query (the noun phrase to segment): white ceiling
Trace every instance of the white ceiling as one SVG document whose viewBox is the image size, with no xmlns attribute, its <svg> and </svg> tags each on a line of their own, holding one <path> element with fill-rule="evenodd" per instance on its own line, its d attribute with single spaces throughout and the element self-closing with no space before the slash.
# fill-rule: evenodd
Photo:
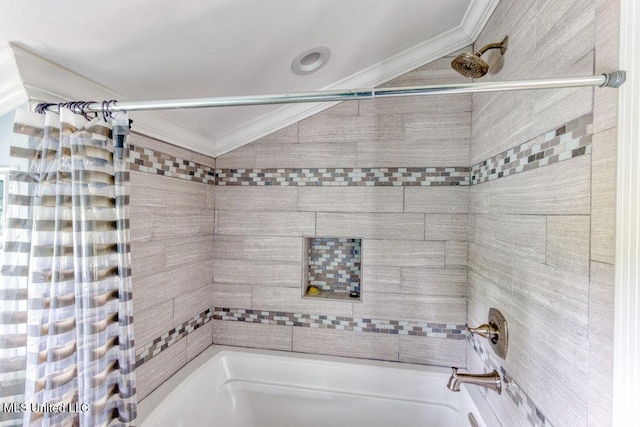
<svg viewBox="0 0 640 427">
<path fill-rule="evenodd" d="M 368 87 L 379 84 L 473 42 L 499 0 L 271 0 L 193 0 L 177 3 L 173 0 L 96 2 L 34 0 L 30 1 L 0 0 L 0 42 L 11 42 L 0 49 L 0 106 L 21 97 L 50 101 L 62 99 L 102 100 L 111 98 L 136 101 L 140 100 L 301 92 L 324 89 Z M 230 107 L 207 109 L 133 113 L 134 129 L 213 156 L 219 155 L 330 106 L 301 104 L 288 106 Z M 300 51 L 324 45 L 332 51 L 330 61 L 316 73 L 300 76 L 291 72 L 291 61 Z"/>
</svg>

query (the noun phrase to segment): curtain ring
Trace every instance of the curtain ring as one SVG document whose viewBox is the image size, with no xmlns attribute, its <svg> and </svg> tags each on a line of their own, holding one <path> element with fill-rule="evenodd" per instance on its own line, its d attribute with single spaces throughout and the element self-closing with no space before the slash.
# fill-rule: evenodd
<svg viewBox="0 0 640 427">
<path fill-rule="evenodd" d="M 90 120 L 92 119 L 88 116 L 88 113 L 84 110 L 91 104 L 96 102 L 94 101 L 80 101 L 79 104 L 80 113 L 85 119 Z M 94 119 L 98 117 L 97 112 L 94 112 L 95 115 Z"/>
<path fill-rule="evenodd" d="M 102 116 L 104 121 L 107 122 L 107 101 L 102 101 Z"/>
</svg>

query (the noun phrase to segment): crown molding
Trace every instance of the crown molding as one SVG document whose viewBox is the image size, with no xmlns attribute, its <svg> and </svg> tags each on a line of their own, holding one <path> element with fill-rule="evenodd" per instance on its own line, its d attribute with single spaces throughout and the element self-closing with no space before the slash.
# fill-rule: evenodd
<svg viewBox="0 0 640 427">
<path fill-rule="evenodd" d="M 9 70 L 12 62 L 15 70 L 12 75 L 11 86 L 4 90 L 4 86 L 0 88 L 0 111 L 6 109 L 10 110 L 28 101 L 64 102 L 70 100 L 93 100 L 116 99 L 122 101 L 131 100 L 124 95 L 76 73 L 40 57 L 19 46 L 6 44 L 4 49 L 0 52 L 0 77 L 4 78 L 3 70 Z M 134 122 L 133 128 L 140 133 L 178 145 L 185 148 L 211 156 L 215 154 L 212 136 L 185 125 L 161 112 L 154 111 L 138 113 L 132 112 L 130 116 Z"/>
<path fill-rule="evenodd" d="M 4 115 L 25 103 L 28 99 L 27 91 L 24 88 L 15 58 L 13 49 L 8 43 L 4 42 L 0 44 L 0 116 Z"/>
</svg>

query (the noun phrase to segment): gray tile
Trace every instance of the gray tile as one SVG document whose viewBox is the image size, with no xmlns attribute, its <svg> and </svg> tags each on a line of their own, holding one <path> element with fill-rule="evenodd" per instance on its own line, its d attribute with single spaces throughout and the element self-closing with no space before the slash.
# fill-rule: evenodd
<svg viewBox="0 0 640 427">
<path fill-rule="evenodd" d="M 134 281 L 138 278 L 143 277 L 166 270 L 166 241 L 158 240 L 151 240 L 153 241 L 131 242 L 131 262 L 132 274 Z"/>
<path fill-rule="evenodd" d="M 591 88 L 573 88 L 569 89 L 539 90 L 534 93 L 534 111 L 533 134 L 538 135 L 558 127 L 574 119 L 592 111 L 593 91 Z M 587 74 L 592 74 L 591 69 Z M 582 71 L 582 75 L 586 74 Z"/>
<path fill-rule="evenodd" d="M 281 144 L 286 143 L 293 144 L 298 142 L 298 122 L 288 126 L 263 137 L 255 141 L 254 144 L 262 146 L 267 145 L 273 143 Z"/>
<path fill-rule="evenodd" d="M 214 235 L 208 235 L 192 236 L 187 238 L 183 238 L 179 240 L 172 240 L 166 241 L 166 268 L 168 272 L 177 267 L 200 262 L 213 260 L 213 241 Z"/>
<path fill-rule="evenodd" d="M 425 214 L 425 240 L 442 240 L 463 241 L 467 241 L 468 237 L 468 230 L 469 216 L 465 214 Z"/>
<path fill-rule="evenodd" d="M 213 210 L 207 209 L 184 208 L 158 209 L 153 209 L 144 220 L 152 222 L 154 227 L 153 234 L 153 239 L 180 239 L 186 237 L 190 239 L 196 236 L 213 235 L 213 227 L 214 223 Z"/>
<path fill-rule="evenodd" d="M 260 211 L 296 211 L 298 187 L 277 186 L 273 187 L 255 186 L 216 186 L 216 209 L 221 210 Z"/>
<path fill-rule="evenodd" d="M 302 281 L 301 272 L 301 263 L 266 261 L 215 259 L 213 273 L 215 281 L 219 283 L 274 286 L 299 287 Z"/>
<path fill-rule="evenodd" d="M 173 300 L 156 305 L 145 310 L 139 310 L 134 313 L 135 340 L 137 348 L 141 348 L 146 344 L 175 327 L 173 312 Z"/>
<path fill-rule="evenodd" d="M 264 147 L 260 145 L 256 145 L 256 168 L 321 168 L 344 167 L 356 167 L 356 142 L 345 142 L 343 138 L 336 139 L 338 142 L 316 142 L 307 144 L 301 142 L 309 142 L 302 136 L 302 122 L 301 125 L 300 144 L 289 144 L 285 143 L 275 144 L 270 144 Z"/>
<path fill-rule="evenodd" d="M 596 358 L 602 361 L 612 360 L 613 354 L 613 341 L 611 338 L 614 334 L 615 278 L 615 266 L 591 261 L 591 280 L 589 288 L 589 333 L 591 357 Z"/>
<path fill-rule="evenodd" d="M 466 340 L 460 340 L 430 337 L 404 336 L 399 336 L 399 361 L 403 362 L 442 366 L 451 367 L 453 366 L 465 368 L 466 364 Z"/>
<path fill-rule="evenodd" d="M 466 242 L 447 241 L 445 249 L 445 263 L 446 267 L 463 266 L 467 266 L 468 262 L 468 243 Z"/>
<path fill-rule="evenodd" d="M 282 262 L 301 262 L 302 258 L 302 243 L 303 239 L 298 237 L 247 236 L 228 235 L 219 234 L 215 236 L 213 255 L 214 259 L 229 259 Z"/>
<path fill-rule="evenodd" d="M 360 116 L 386 117 L 395 116 L 402 120 L 404 116 L 414 114 L 418 111 L 425 115 L 432 117 L 437 114 L 450 113 L 457 113 L 466 112 L 468 115 L 472 109 L 471 94 L 459 94 L 443 97 L 417 96 L 411 97 L 389 98 L 380 98 L 373 100 L 366 100 L 360 101 Z M 446 59 L 444 66 L 449 69 L 433 70 L 428 70 L 432 73 L 437 72 L 443 84 L 450 84 L 455 76 L 451 72 L 450 63 L 452 59 Z M 420 86 L 431 84 L 426 82 L 429 80 L 434 80 L 427 77 L 428 71 L 426 70 L 420 74 L 426 78 L 418 82 L 414 77 L 416 82 L 413 86 L 419 85 Z M 445 80 L 448 76 L 449 80 Z"/>
<path fill-rule="evenodd" d="M 218 210 L 218 233 L 223 234 L 253 235 L 286 236 L 292 236 L 315 235 L 315 214 L 311 212 L 243 212 Z"/>
<path fill-rule="evenodd" d="M 292 342 L 292 326 L 287 326 L 271 325 L 245 322 L 233 321 L 213 320 L 213 343 L 223 345 L 280 350 L 291 350 Z"/>
<path fill-rule="evenodd" d="M 417 212 L 441 214 L 446 213 L 469 213 L 469 187 L 407 187 L 405 190 L 405 212 Z"/>
<path fill-rule="evenodd" d="M 250 144 L 239 147 L 216 158 L 216 167 L 220 169 L 239 168 L 256 168 L 256 149 L 257 143 L 255 142 Z"/>
<path fill-rule="evenodd" d="M 589 250 L 590 216 L 547 216 L 547 236 L 546 263 L 571 272 L 584 276 L 589 276 Z"/>
<path fill-rule="evenodd" d="M 179 325 L 188 320 L 198 315 L 208 309 L 214 306 L 215 302 L 213 297 L 212 284 L 207 284 L 207 285 L 187 293 L 184 293 L 176 297 L 174 301 L 174 325 Z"/>
<path fill-rule="evenodd" d="M 590 213 L 590 198 L 591 160 L 589 155 L 583 155 L 567 161 L 536 169 L 497 180 L 492 183 L 490 197 L 490 205 L 493 213 L 516 214 L 534 214 L 577 215 Z"/>
<path fill-rule="evenodd" d="M 317 225 L 316 232 L 318 236 L 355 237 L 377 239 L 412 240 L 424 240 L 424 218 L 423 214 L 383 213 L 329 213 L 319 212 L 317 216 Z"/>
<path fill-rule="evenodd" d="M 369 265 L 362 269 L 362 290 L 369 292 L 377 292 L 400 293 L 400 267 L 390 267 Z"/>
<path fill-rule="evenodd" d="M 214 209 L 215 209 L 215 194 L 216 186 L 212 185 L 208 185 L 206 189 L 205 209 L 210 212 Z"/>
<path fill-rule="evenodd" d="M 469 249 L 468 260 L 469 270 L 475 271 L 478 275 L 503 287 L 505 292 L 511 290 L 513 274 L 513 256 L 510 252 L 505 252 L 486 246 L 469 243 Z"/>
<path fill-rule="evenodd" d="M 361 304 L 354 304 L 353 308 L 354 316 L 360 318 L 391 319 L 426 321 L 444 323 L 464 323 L 466 316 L 466 299 L 462 297 L 428 296 L 420 296 L 401 294 L 377 293 L 370 293 L 363 291 Z"/>
<path fill-rule="evenodd" d="M 419 129 L 413 129 L 410 137 L 393 140 L 363 141 L 357 142 L 357 167 L 440 167 L 463 166 L 470 165 L 468 156 L 470 140 L 465 138 L 453 139 L 418 139 Z"/>
<path fill-rule="evenodd" d="M 470 230 L 470 241 L 484 246 L 488 246 L 498 250 L 509 252 L 520 257 L 530 259 L 541 263 L 545 263 L 545 251 L 547 235 L 546 222 L 546 217 L 539 215 L 497 215 L 473 215 Z M 482 187 L 486 184 L 482 184 L 477 187 Z"/>
<path fill-rule="evenodd" d="M 343 316 L 353 317 L 353 303 L 349 302 L 315 298 L 302 298 L 300 288 L 272 287 L 253 286 L 253 290 L 252 309 L 275 311 L 281 311 L 297 313 L 316 314 Z"/>
<path fill-rule="evenodd" d="M 466 297 L 467 269 L 463 267 L 439 268 L 401 267 L 401 292 L 404 294 L 421 295 L 444 296 L 453 296 Z M 386 292 L 393 292 L 391 289 Z"/>
<path fill-rule="evenodd" d="M 252 286 L 248 285 L 214 283 L 212 288 L 213 298 L 213 304 L 215 307 L 236 308 L 251 308 Z"/>
<path fill-rule="evenodd" d="M 136 385 L 137 396 L 140 402 L 155 389 L 187 363 L 186 340 L 182 339 L 153 358 L 136 369 Z"/>
<path fill-rule="evenodd" d="M 595 74 L 609 72 L 619 68 L 619 45 L 620 11 L 620 0 L 596 0 L 595 5 L 596 22 L 595 29 Z M 617 93 L 617 91 L 609 91 L 607 92 Z"/>
<path fill-rule="evenodd" d="M 187 361 L 191 360 L 207 348 L 212 344 L 213 326 L 213 322 L 210 322 L 200 327 L 186 336 L 187 348 Z"/>
<path fill-rule="evenodd" d="M 216 166 L 215 158 L 198 153 L 194 152 L 192 152 L 190 160 L 191 160 L 199 164 L 211 167 L 211 168 L 215 168 Z"/>
<path fill-rule="evenodd" d="M 403 139 L 405 131 L 404 122 L 393 117 L 340 117 L 324 115 L 317 115 L 301 121 L 299 125 L 299 140 L 301 144 L 315 146 L 319 143 L 334 143 L 332 145 L 358 142 L 358 141 L 393 140 Z"/>
<path fill-rule="evenodd" d="M 297 210 L 302 211 L 343 212 L 403 212 L 403 187 L 304 187 L 298 187 L 298 193 Z"/>
<path fill-rule="evenodd" d="M 592 150 L 592 170 L 591 225 L 591 259 L 611 264 L 615 263 L 616 204 L 616 186 L 617 176 L 616 172 L 617 154 L 617 127 L 615 127 L 594 135 Z"/>
<path fill-rule="evenodd" d="M 365 239 L 362 243 L 363 269 L 370 265 L 381 266 L 432 267 L 444 267 L 445 246 L 444 242 L 399 240 L 375 240 Z"/>
<path fill-rule="evenodd" d="M 405 139 L 412 141 L 419 141 L 423 142 L 431 140 L 463 140 L 468 141 L 471 136 L 471 124 L 470 103 L 464 111 L 460 111 L 435 114 L 436 113 L 427 114 L 420 112 L 419 114 L 413 113 L 404 116 L 405 126 Z"/>
<path fill-rule="evenodd" d="M 396 361 L 398 360 L 398 337 L 393 335 L 387 335 L 362 332 L 345 331 L 330 329 L 304 328 L 293 328 L 293 351 L 305 353 L 322 354 L 360 358 Z"/>
<path fill-rule="evenodd" d="M 131 199 L 130 203 L 132 208 L 144 207 L 145 208 L 157 208 L 165 211 L 174 208 L 180 209 L 186 206 L 194 208 L 205 208 L 206 204 L 206 194 L 207 184 L 191 182 L 186 180 L 151 174 L 146 172 L 130 171 L 130 189 Z"/>
<path fill-rule="evenodd" d="M 152 137 L 135 132 L 131 132 L 127 138 L 127 143 L 136 146 L 143 147 L 185 160 L 191 160 L 194 152 L 189 150 L 160 140 Z"/>
</svg>

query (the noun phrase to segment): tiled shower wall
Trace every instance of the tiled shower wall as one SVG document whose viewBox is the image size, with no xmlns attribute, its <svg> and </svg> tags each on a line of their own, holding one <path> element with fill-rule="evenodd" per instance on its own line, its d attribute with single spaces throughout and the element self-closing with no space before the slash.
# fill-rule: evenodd
<svg viewBox="0 0 640 427">
<path fill-rule="evenodd" d="M 497 359 L 483 340 L 472 338 L 468 350 L 468 368 L 476 372 L 498 367 L 518 385 L 499 395 L 488 391 L 486 398 L 505 425 L 532 425 L 603 426 L 611 424 L 613 305 L 615 224 L 616 89 L 580 89 L 473 94 L 471 161 L 475 174 L 487 159 L 492 170 L 485 170 L 492 178 L 471 186 L 468 309 L 469 324 L 485 323 L 490 306 L 501 310 L 509 323 L 509 348 L 506 360 Z M 486 55 L 494 72 L 482 79 L 488 81 L 586 75 L 617 70 L 618 1 L 596 0 L 552 1 L 502 0 L 476 42 L 475 49 L 509 35 L 509 48 L 503 60 L 493 51 Z M 525 162 L 531 164 L 517 169 L 512 164 L 517 148 L 526 152 Z M 562 151 L 553 161 L 551 150 Z"/>
<path fill-rule="evenodd" d="M 130 137 L 131 198 L 130 213 L 132 249 L 132 269 L 134 300 L 134 327 L 137 359 L 144 361 L 145 352 L 154 341 L 176 328 L 178 334 L 182 325 L 213 305 L 212 284 L 213 264 L 213 175 L 214 159 L 133 133 Z M 143 398 L 212 342 L 212 328 L 209 322 L 180 339 L 137 368 L 138 400 Z"/>
<path fill-rule="evenodd" d="M 213 323 L 213 343 L 461 367 L 466 364 L 465 341 L 461 332 L 466 315 L 467 235 L 469 197 L 468 174 L 471 127 L 471 95 L 457 95 L 452 97 L 370 101 L 343 103 L 221 157 L 217 157 L 216 214 L 214 249 L 214 299 L 216 307 Z M 362 238 L 362 302 L 301 298 L 303 236 L 350 236 Z M 450 71 L 451 57 L 438 60 L 387 84 L 400 86 L 465 81 Z"/>
</svg>

